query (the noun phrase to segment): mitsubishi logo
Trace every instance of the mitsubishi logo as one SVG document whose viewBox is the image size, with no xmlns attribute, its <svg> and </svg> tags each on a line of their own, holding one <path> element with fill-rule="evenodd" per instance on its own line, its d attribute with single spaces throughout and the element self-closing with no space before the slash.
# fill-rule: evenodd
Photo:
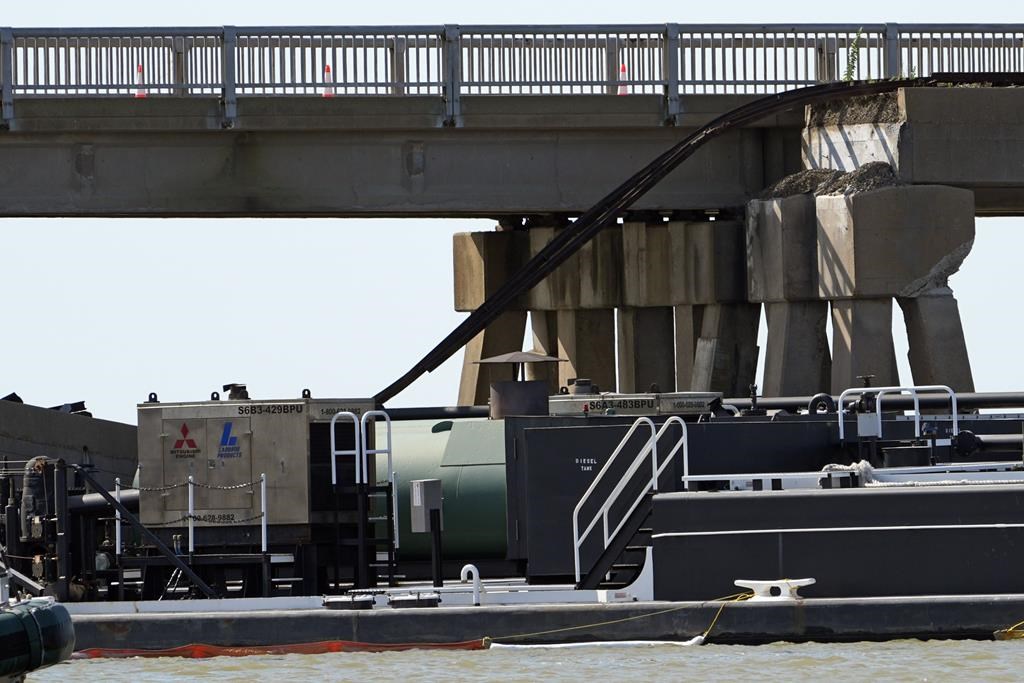
<svg viewBox="0 0 1024 683">
<path fill-rule="evenodd" d="M 187 423 L 182 423 L 180 429 L 180 438 L 175 439 L 169 453 L 171 457 L 180 459 L 185 458 L 193 459 L 202 453 L 201 448 L 192 436 Z"/>
<path fill-rule="evenodd" d="M 173 448 L 176 450 L 184 448 L 187 444 L 188 449 L 197 449 L 198 447 L 194 439 L 189 437 L 190 432 L 187 423 L 183 423 L 180 430 L 181 436 L 182 438 L 176 440 Z"/>
</svg>

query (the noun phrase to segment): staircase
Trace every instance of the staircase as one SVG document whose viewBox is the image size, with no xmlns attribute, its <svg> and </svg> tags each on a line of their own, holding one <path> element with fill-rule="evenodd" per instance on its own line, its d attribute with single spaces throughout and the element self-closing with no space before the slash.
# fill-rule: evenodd
<svg viewBox="0 0 1024 683">
<path fill-rule="evenodd" d="M 680 417 L 672 416 L 657 429 L 650 418 L 641 417 L 632 425 L 582 497 L 573 512 L 574 555 L 576 587 L 580 589 L 613 589 L 625 587 L 634 581 L 642 569 L 647 549 L 651 544 L 650 520 L 653 508 L 653 496 L 657 493 L 659 477 L 681 448 L 687 461 L 687 440 L 686 425 Z M 609 472 L 617 472 L 615 464 L 625 451 L 634 433 L 645 428 L 650 434 L 610 493 L 580 533 L 580 516 L 583 509 L 596 498 L 596 491 Z M 581 548 L 600 523 L 603 534 L 601 555 L 587 568 L 581 567 Z M 658 444 L 673 424 L 678 426 L 682 433 L 663 460 L 658 458 Z M 626 510 L 623 514 L 617 511 L 625 505 Z"/>
</svg>

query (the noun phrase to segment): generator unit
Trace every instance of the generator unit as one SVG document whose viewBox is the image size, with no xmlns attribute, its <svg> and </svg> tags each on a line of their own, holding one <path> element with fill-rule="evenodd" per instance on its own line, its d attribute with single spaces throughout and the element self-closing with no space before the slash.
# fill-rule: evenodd
<svg viewBox="0 0 1024 683">
<path fill-rule="evenodd" d="M 375 420 L 386 420 L 371 399 L 313 399 L 306 390 L 299 399 L 250 400 L 243 385 L 231 385 L 230 397 L 222 400 L 215 392 L 207 402 L 160 403 L 155 395 L 138 407 L 139 519 L 177 552 L 222 566 L 241 561 L 242 555 L 277 558 L 279 564 L 291 564 L 302 594 L 329 593 L 350 586 L 373 586 L 381 574 L 394 575 L 393 534 L 395 503 L 387 472 L 376 472 Z M 364 450 L 365 474 L 356 454 Z"/>
</svg>

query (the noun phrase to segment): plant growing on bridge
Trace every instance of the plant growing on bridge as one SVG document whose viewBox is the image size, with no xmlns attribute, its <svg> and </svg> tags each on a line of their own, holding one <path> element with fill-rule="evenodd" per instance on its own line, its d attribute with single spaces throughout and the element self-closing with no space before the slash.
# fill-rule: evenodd
<svg viewBox="0 0 1024 683">
<path fill-rule="evenodd" d="M 847 63 L 843 78 L 843 82 L 850 82 L 855 80 L 856 73 L 859 60 L 859 56 L 861 41 L 863 34 L 863 29 L 862 27 L 857 30 L 852 46 L 848 45 L 847 56 Z"/>
</svg>

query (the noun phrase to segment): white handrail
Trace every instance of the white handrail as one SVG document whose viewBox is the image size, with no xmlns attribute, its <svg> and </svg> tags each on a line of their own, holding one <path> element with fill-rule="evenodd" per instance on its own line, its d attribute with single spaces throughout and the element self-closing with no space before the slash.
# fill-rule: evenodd
<svg viewBox="0 0 1024 683">
<path fill-rule="evenodd" d="M 194 522 L 195 518 L 194 509 L 194 477 L 190 474 L 188 478 L 188 548 L 190 555 L 194 552 Z"/>
<path fill-rule="evenodd" d="M 884 394 L 888 394 L 908 392 L 913 396 L 915 417 L 915 437 L 919 438 L 921 434 L 921 417 L 919 397 L 919 393 L 929 391 L 937 392 L 942 390 L 950 397 L 952 416 L 952 436 L 956 436 L 958 432 L 957 401 L 955 393 L 950 387 L 943 385 L 924 385 L 919 386 L 879 391 L 876 400 L 876 408 L 879 439 L 882 433 L 882 421 L 881 400 Z"/>
<path fill-rule="evenodd" d="M 368 483 L 368 456 L 382 454 L 387 454 L 387 480 L 392 490 L 392 503 L 394 546 L 397 550 L 399 543 L 398 497 L 395 485 L 395 473 L 393 469 L 392 436 L 391 419 L 385 410 L 373 410 L 363 414 L 360 421 L 361 443 L 361 455 L 363 462 L 364 483 Z M 368 449 L 368 433 L 367 424 L 370 418 L 379 417 L 384 418 L 386 426 L 386 446 L 381 448 Z"/>
<path fill-rule="evenodd" d="M 573 524 L 574 552 L 576 582 L 580 580 L 581 573 L 580 569 L 579 548 L 581 544 L 579 530 L 579 515 L 580 511 L 604 476 L 637 429 L 643 426 L 647 426 L 651 433 L 640 454 L 645 455 L 656 435 L 656 429 L 652 420 L 646 417 L 640 417 L 632 425 L 583 495 L 575 507 L 572 520 Z M 590 523 L 584 531 L 582 538 L 586 538 L 600 517 L 600 513 Z"/>
<path fill-rule="evenodd" d="M 361 453 L 364 479 L 362 483 L 368 483 L 368 456 L 375 456 L 379 454 L 387 454 L 388 460 L 387 474 L 389 483 L 393 483 L 392 472 L 393 465 L 391 443 L 391 421 L 389 416 L 384 410 L 374 410 L 363 413 L 360 423 Z M 386 424 L 386 448 L 368 449 L 368 435 L 367 424 L 369 419 L 375 417 L 384 417 Z"/>
<path fill-rule="evenodd" d="M 638 418 L 632 425 L 581 498 L 573 512 L 574 563 L 576 582 L 581 580 L 580 548 L 599 521 L 602 521 L 604 546 L 606 549 L 610 542 L 619 532 L 648 492 L 657 489 L 657 479 L 681 447 L 684 453 L 684 467 L 688 467 L 687 432 L 685 423 L 679 416 L 671 416 L 660 428 L 656 428 L 652 420 L 646 417 Z M 581 535 L 579 531 L 579 515 L 582 508 L 633 435 L 641 426 L 645 426 L 652 432 L 633 461 Z M 638 471 L 649 454 L 652 462 L 651 478 L 618 523 L 613 530 L 609 530 L 608 513 L 634 474 Z M 679 424 L 682 430 L 682 435 L 663 462 L 658 463 L 657 444 L 671 424 Z"/>
<path fill-rule="evenodd" d="M 619 523 L 611 533 L 606 535 L 605 542 L 606 548 L 610 541 L 616 537 L 648 492 L 657 490 L 657 481 L 663 471 L 678 451 L 681 446 L 684 452 L 684 463 L 688 459 L 687 444 L 688 440 L 685 422 L 679 416 L 671 416 L 661 427 L 654 438 L 657 443 L 665 432 L 669 424 L 676 423 L 680 425 L 683 435 L 676 443 L 662 463 L 653 469 L 651 481 L 637 497 L 627 511 L 623 514 Z M 607 522 L 607 510 L 615 501 L 617 495 L 613 493 L 606 504 L 605 519 Z M 656 457 L 651 460 L 656 463 Z"/>
<path fill-rule="evenodd" d="M 120 506 L 115 511 L 115 555 L 119 557 L 122 552 L 122 542 L 121 517 Z M 115 480 L 115 499 L 119 504 L 121 501 L 121 481 L 119 476 Z"/>
<path fill-rule="evenodd" d="M 861 396 L 867 393 L 877 393 L 876 408 L 878 423 L 878 432 L 881 437 L 882 426 L 881 409 L 880 405 L 882 396 L 887 393 L 906 392 L 911 393 L 914 402 L 915 422 L 915 436 L 920 436 L 920 414 L 919 393 L 942 391 L 949 395 L 951 403 L 954 436 L 958 433 L 957 416 L 957 406 L 955 393 L 950 387 L 943 385 L 923 385 L 919 386 L 894 386 L 849 388 L 843 391 L 839 398 L 838 409 L 839 437 L 841 442 L 845 440 L 845 427 L 844 423 L 845 409 L 845 400 L 852 395 Z"/>
<path fill-rule="evenodd" d="M 354 413 L 347 411 L 340 411 L 332 417 L 330 425 L 331 469 L 331 480 L 332 486 L 337 486 L 336 458 L 340 455 L 351 455 L 355 456 L 355 479 L 356 483 L 360 483 L 361 479 L 361 468 L 360 447 L 361 439 L 359 438 L 360 424 L 359 419 Z M 354 429 L 354 439 L 355 445 L 354 449 L 338 450 L 336 447 L 336 442 L 335 425 L 340 416 L 352 421 Z"/>
<path fill-rule="evenodd" d="M 268 531 L 266 485 L 266 477 L 265 473 L 260 473 L 261 496 L 260 500 L 261 510 L 261 549 L 263 553 L 267 553 L 268 541 Z"/>
</svg>

